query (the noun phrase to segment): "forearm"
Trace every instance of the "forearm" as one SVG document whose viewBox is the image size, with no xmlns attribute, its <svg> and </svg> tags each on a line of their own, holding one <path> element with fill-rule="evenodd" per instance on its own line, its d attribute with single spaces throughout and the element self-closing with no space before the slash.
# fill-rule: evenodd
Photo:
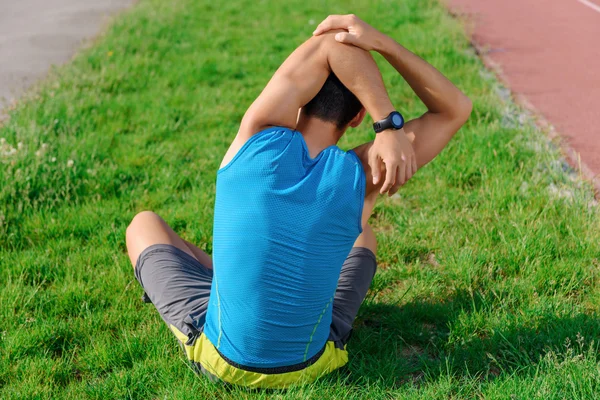
<svg viewBox="0 0 600 400">
<path fill-rule="evenodd" d="M 379 68 L 370 53 L 358 47 L 336 42 L 333 38 L 333 33 L 328 39 L 326 47 L 327 59 L 329 67 L 346 87 L 360 100 L 363 106 L 375 121 L 385 118 L 390 112 L 394 111 L 394 107 L 390 99 L 384 84 Z"/>
<path fill-rule="evenodd" d="M 317 37 L 313 37 L 298 47 L 286 60 L 276 72 L 261 94 L 249 108 L 242 122 L 241 130 L 251 134 L 271 125 L 278 125 L 295 129 L 297 110 L 307 104 L 319 91 L 332 70 L 343 84 L 354 93 L 374 119 L 384 118 L 394 109 L 386 90 L 379 70 L 371 55 L 366 51 L 356 47 L 339 43 L 333 38 L 335 32 Z"/>
<path fill-rule="evenodd" d="M 383 36 L 379 43 L 381 47 L 376 49 L 401 75 L 426 106 L 430 113 L 443 114 L 453 118 L 462 117 L 470 111 L 470 101 L 456 86 L 434 67 L 389 37 Z"/>
<path fill-rule="evenodd" d="M 331 15 L 318 25 L 312 35 L 320 36 L 327 32 L 342 29 L 335 36 L 335 40 L 345 44 L 353 45 L 367 51 L 375 50 L 382 54 L 387 60 L 405 79 L 428 108 L 428 112 L 418 118 L 408 121 L 398 133 L 391 131 L 379 133 L 373 143 L 359 150 L 364 165 L 368 162 L 373 178 L 373 184 L 370 189 L 374 192 L 380 175 L 381 161 L 385 164 L 386 179 L 379 193 L 388 192 L 392 194 L 416 172 L 417 168 L 427 163 L 437 155 L 469 117 L 472 105 L 469 99 L 438 71 L 426 62 L 354 15 Z M 372 112 L 373 118 L 379 118 L 387 114 L 377 115 Z M 379 104 L 378 108 L 385 108 Z"/>
<path fill-rule="evenodd" d="M 298 110 L 315 96 L 324 84 L 330 72 L 327 62 L 327 56 L 322 49 L 323 40 L 316 40 L 312 38 L 296 48 L 278 69 L 258 97 L 248 109 L 241 123 L 240 133 L 251 135 L 268 126 L 282 126 L 295 129 Z"/>
</svg>

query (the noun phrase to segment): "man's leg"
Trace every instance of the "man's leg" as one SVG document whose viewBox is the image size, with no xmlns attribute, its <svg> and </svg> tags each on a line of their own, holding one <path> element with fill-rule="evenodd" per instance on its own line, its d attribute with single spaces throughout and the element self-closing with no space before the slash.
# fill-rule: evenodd
<svg viewBox="0 0 600 400">
<path fill-rule="evenodd" d="M 155 244 L 168 244 L 178 248 L 196 259 L 203 265 L 208 268 L 212 268 L 212 261 L 210 256 L 197 247 L 179 237 L 167 224 L 162 218 L 155 213 L 150 211 L 144 211 L 137 214 L 131 222 L 126 231 L 126 241 L 128 253 L 132 264 L 134 268 L 139 257 L 143 250 Z"/>
<path fill-rule="evenodd" d="M 376 237 L 370 225 L 367 223 L 362 232 L 359 236 L 355 242 L 353 246 L 354 248 L 361 247 L 369 249 L 376 257 L 377 249 L 377 242 Z"/>
<path fill-rule="evenodd" d="M 376 237 L 368 223 L 357 240 L 342 267 L 334 299 L 332 321 L 329 340 L 335 341 L 336 347 L 343 348 L 350 338 L 353 322 L 366 295 L 376 271 Z"/>
<path fill-rule="evenodd" d="M 197 247 L 189 245 L 182 239 L 155 213 L 146 211 L 136 215 L 127 229 L 126 235 L 127 247 L 130 259 L 134 267 L 134 273 L 149 299 L 157 309 L 163 319 L 183 344 L 193 344 L 203 328 L 212 282 L 212 263 L 209 256 Z M 181 333 L 188 339 L 182 340 Z"/>
</svg>

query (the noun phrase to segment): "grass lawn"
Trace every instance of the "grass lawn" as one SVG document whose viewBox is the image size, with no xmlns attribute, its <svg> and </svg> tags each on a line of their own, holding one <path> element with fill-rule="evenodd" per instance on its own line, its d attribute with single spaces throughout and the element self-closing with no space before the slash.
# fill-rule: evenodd
<svg viewBox="0 0 600 400">
<path fill-rule="evenodd" d="M 240 1 L 142 0 L 132 10 L 119 17 L 91 48 L 82 51 L 71 63 L 53 72 L 36 91 L 12 111 L 0 132 L 0 226 L 0 398 L 187 399 L 217 398 L 414 399 L 482 398 L 497 399 L 557 399 L 594 398 L 600 395 L 599 337 L 600 331 L 600 216 L 589 187 L 561 162 L 557 151 L 518 108 L 502 98 L 503 90 L 482 66 L 459 25 L 435 0 L 371 1 Z M 153 209 L 187 239 L 211 252 L 215 173 L 244 112 L 278 66 L 327 14 L 354 12 L 422 56 L 456 82 L 475 102 L 472 118 L 440 156 L 421 171 L 394 197 L 380 200 L 373 219 L 379 241 L 379 269 L 369 295 L 356 320 L 348 367 L 311 385 L 280 392 L 251 392 L 244 389 L 224 389 L 192 374 L 174 338 L 152 306 L 143 304 L 126 252 L 124 235 L 127 224 L 138 211 Z M 411 118 L 425 110 L 400 77 L 383 62 L 379 62 L 393 102 Z M 373 137 L 368 123 L 347 135 L 340 147 L 349 148 Z"/>
</svg>

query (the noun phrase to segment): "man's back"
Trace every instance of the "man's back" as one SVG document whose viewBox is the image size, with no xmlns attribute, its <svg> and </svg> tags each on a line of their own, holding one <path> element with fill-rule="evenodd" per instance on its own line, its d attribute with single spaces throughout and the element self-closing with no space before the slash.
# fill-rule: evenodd
<svg viewBox="0 0 600 400">
<path fill-rule="evenodd" d="M 237 154 L 233 160 L 218 172 L 213 243 L 214 277 L 206 320 L 205 335 L 225 358 L 243 366 L 269 368 L 300 364 L 319 353 L 324 347 L 330 332 L 332 303 L 341 267 L 361 229 L 361 218 L 365 186 L 364 172 L 361 163 L 353 152 L 346 153 L 335 146 L 328 147 L 313 159 L 309 155 L 301 133 L 285 128 L 270 128 L 253 136 Z"/>
</svg>

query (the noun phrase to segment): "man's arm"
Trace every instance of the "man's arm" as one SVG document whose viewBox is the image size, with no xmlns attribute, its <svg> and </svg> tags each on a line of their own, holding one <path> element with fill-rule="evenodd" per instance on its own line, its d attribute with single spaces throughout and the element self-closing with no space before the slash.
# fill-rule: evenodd
<svg viewBox="0 0 600 400">
<path fill-rule="evenodd" d="M 332 29 L 344 29 L 344 32 L 336 34 L 336 41 L 360 47 L 368 51 L 374 50 L 382 54 L 391 65 L 397 70 L 427 107 L 428 111 L 420 117 L 407 122 L 404 128 L 405 132 L 413 142 L 417 163 L 419 168 L 431 161 L 446 145 L 453 136 L 467 120 L 471 112 L 472 106 L 470 99 L 436 69 L 428 63 L 405 48 L 389 37 L 379 32 L 353 15 L 339 16 L 335 15 L 329 17 L 318 26 L 314 34 L 319 35 Z M 357 148 L 357 153 L 363 154 L 363 160 L 373 144 L 368 143 Z"/>
<path fill-rule="evenodd" d="M 402 76 L 429 110 L 420 117 L 407 122 L 405 130 L 408 135 L 414 135 L 413 145 L 417 154 L 417 163 L 419 168 L 433 160 L 443 149 L 454 135 L 468 119 L 472 110 L 472 101 L 440 72 L 431 65 L 387 36 L 381 48 L 378 50 L 386 59 Z"/>
<path fill-rule="evenodd" d="M 279 68 L 260 95 L 248 109 L 241 123 L 239 134 L 247 138 L 269 126 L 282 126 L 295 129 L 297 120 L 298 110 L 309 102 L 319 92 L 332 70 L 348 89 L 355 93 L 366 109 L 375 118 L 382 117 L 394 109 L 386 91 L 378 68 L 370 54 L 359 48 L 341 45 L 334 40 L 334 32 L 320 37 L 312 37 L 296 49 Z"/>
<path fill-rule="evenodd" d="M 306 104 L 319 92 L 330 73 L 334 72 L 343 84 L 355 94 L 365 108 L 375 120 L 382 119 L 394 109 L 387 93 L 379 70 L 371 55 L 358 47 L 342 45 L 334 40 L 334 32 L 317 37 L 312 37 L 296 49 L 279 68 L 260 95 L 249 108 L 243 118 L 238 134 L 227 153 L 222 165 L 226 164 L 252 135 L 270 126 L 282 126 L 295 129 L 297 120 L 298 110 Z M 395 184 L 398 167 L 411 169 L 407 172 L 412 175 L 412 169 L 416 169 L 412 147 L 406 138 L 391 131 L 386 131 L 379 134 L 369 162 L 377 172 L 382 160 L 388 167 L 385 181 L 381 190 L 388 190 Z M 404 163 L 400 158 L 404 156 Z"/>
</svg>

